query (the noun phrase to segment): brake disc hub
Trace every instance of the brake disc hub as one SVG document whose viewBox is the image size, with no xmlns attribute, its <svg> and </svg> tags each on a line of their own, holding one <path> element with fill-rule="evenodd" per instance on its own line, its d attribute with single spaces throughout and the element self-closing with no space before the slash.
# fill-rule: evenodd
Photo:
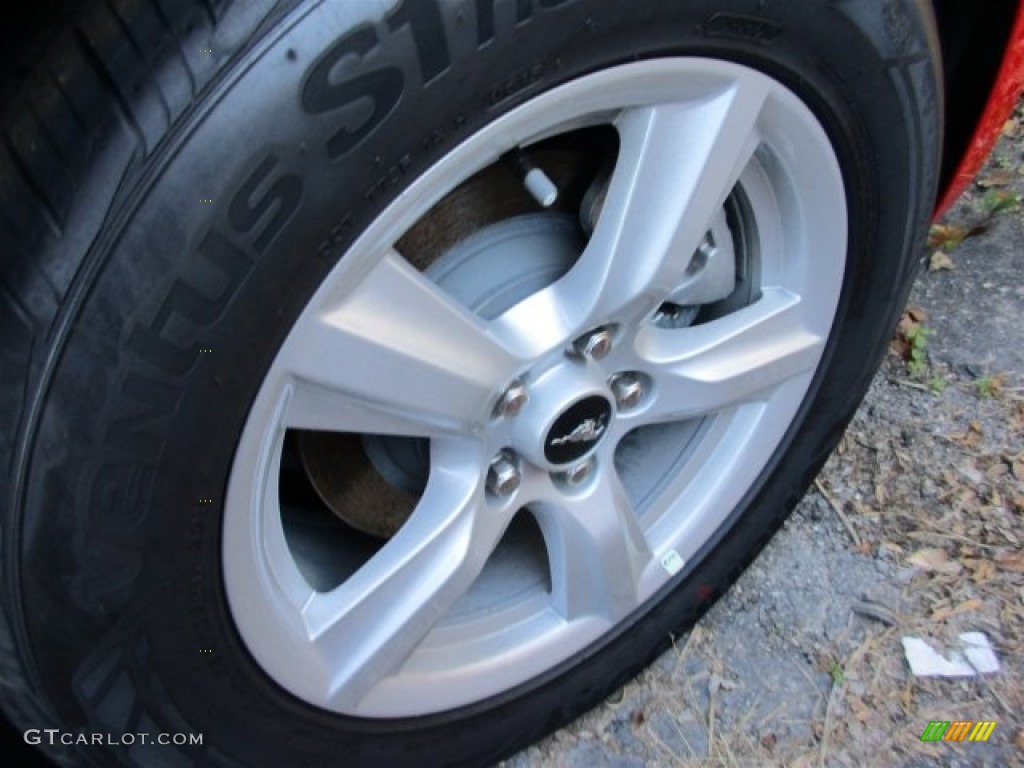
<svg viewBox="0 0 1024 768">
<path fill-rule="evenodd" d="M 577 223 L 568 215 L 553 213 L 521 215 L 483 227 L 442 254 L 424 273 L 464 307 L 487 320 L 493 319 L 526 297 L 559 279 L 572 266 L 584 247 Z M 307 475 L 323 501 L 339 518 L 361 531 L 385 537 L 395 534 L 415 507 L 414 496 L 400 495 L 396 504 L 372 501 L 383 497 L 375 490 L 352 489 L 352 482 L 339 482 L 338 475 L 347 471 L 347 465 L 317 459 L 328 448 L 329 435 L 315 442 L 305 441 L 302 456 Z M 425 439 L 364 434 L 361 448 L 375 471 L 387 484 L 408 494 L 419 494 L 425 486 L 429 470 L 429 443 Z M 570 402 L 553 405 L 548 398 L 539 429 L 532 434 L 529 453 L 546 465 L 541 437 L 548 435 L 552 424 L 566 408 L 577 408 Z M 561 444 L 576 449 L 587 444 L 574 437 Z M 578 408 L 583 421 L 592 417 L 582 414 L 586 408 Z M 351 503 L 355 497 L 364 503 Z"/>
</svg>

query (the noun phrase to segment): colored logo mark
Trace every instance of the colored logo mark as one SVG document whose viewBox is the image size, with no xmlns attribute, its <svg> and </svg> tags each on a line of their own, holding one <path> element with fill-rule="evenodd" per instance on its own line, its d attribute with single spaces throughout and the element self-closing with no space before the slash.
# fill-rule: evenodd
<svg viewBox="0 0 1024 768">
<path fill-rule="evenodd" d="M 996 725 L 996 721 L 931 721 L 921 735 L 921 741 L 927 742 L 944 741 L 951 741 L 961 742 L 965 740 L 983 742 L 988 740 Z"/>
</svg>

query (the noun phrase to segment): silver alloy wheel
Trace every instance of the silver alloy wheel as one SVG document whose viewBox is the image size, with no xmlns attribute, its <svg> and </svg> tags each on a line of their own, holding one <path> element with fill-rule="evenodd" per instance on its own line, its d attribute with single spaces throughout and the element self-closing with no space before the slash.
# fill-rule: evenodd
<svg viewBox="0 0 1024 768">
<path fill-rule="evenodd" d="M 295 324 L 259 390 L 237 449 L 227 491 L 223 543 L 225 590 L 241 637 L 264 670 L 285 689 L 314 705 L 349 715 L 384 717 L 421 715 L 472 703 L 517 686 L 575 655 L 633 614 L 689 562 L 754 483 L 793 421 L 821 358 L 837 306 L 846 255 L 846 204 L 841 174 L 828 138 L 809 109 L 782 85 L 748 68 L 715 59 L 677 58 L 622 65 L 559 86 L 494 121 L 440 160 L 385 209 L 334 268 Z M 489 320 L 404 260 L 394 244 L 451 189 L 510 150 L 586 126 L 612 124 L 619 134 L 619 153 L 599 219 L 586 247 L 567 273 Z M 282 451 L 288 429 L 429 438 L 429 472 L 425 488 L 409 521 L 336 587 L 313 589 L 287 540 L 278 487 Z M 655 321 L 665 299 L 705 288 L 687 270 L 731 195 L 744 199 L 758 280 L 756 300 L 708 322 L 677 329 Z M 554 423 L 585 400 L 608 404 L 609 416 L 589 424 L 591 444 L 573 462 L 553 462 L 544 450 Z M 529 546 L 499 546 L 518 513 L 527 509 L 544 537 L 540 558 Z M 600 359 L 577 354 L 574 342 L 602 328 L 612 331 L 611 349 Z M 498 458 L 514 466 L 518 484 L 507 492 L 488 492 L 488 476 Z M 495 413 L 510 385 L 522 382 L 529 398 L 511 417 Z M 625 408 L 615 406 L 623 375 L 641 383 L 641 394 Z"/>
</svg>

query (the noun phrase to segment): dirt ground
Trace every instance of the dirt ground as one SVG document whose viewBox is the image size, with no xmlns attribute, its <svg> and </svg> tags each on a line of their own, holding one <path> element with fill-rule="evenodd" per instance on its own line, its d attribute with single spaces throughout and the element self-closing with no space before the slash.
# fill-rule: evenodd
<svg viewBox="0 0 1024 768">
<path fill-rule="evenodd" d="M 990 163 L 967 194 L 934 231 L 926 262 L 890 353 L 839 448 L 783 530 L 735 586 L 694 629 L 618 695 L 561 732 L 506 762 L 507 768 L 585 768 L 659 766 L 1024 766 L 1024 433 L 1024 189 L 1024 109 L 1019 107 Z M 959 648 L 959 632 L 984 632 L 1003 666 L 996 674 L 960 679 L 914 677 L 905 659 L 901 637 L 922 637 L 942 652 Z M 989 720 L 997 723 L 988 743 L 924 743 L 919 739 L 931 720 Z"/>
</svg>

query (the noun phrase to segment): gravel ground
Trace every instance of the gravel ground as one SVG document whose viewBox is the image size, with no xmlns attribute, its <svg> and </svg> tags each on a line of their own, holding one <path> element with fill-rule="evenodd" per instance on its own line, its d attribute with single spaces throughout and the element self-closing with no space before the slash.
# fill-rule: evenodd
<svg viewBox="0 0 1024 768">
<path fill-rule="evenodd" d="M 714 765 L 855 766 L 1024 766 L 1024 612 L 1024 334 L 1024 221 L 1019 200 L 1024 191 L 1024 112 L 1019 107 L 987 169 L 934 233 L 928 268 L 919 279 L 890 354 L 837 451 L 785 527 L 742 578 L 693 631 L 615 697 L 567 728 L 505 763 L 508 768 L 551 766 L 577 768 Z M 1000 672 L 967 680 L 913 677 L 903 655 L 902 636 L 921 636 L 941 650 L 955 649 L 958 633 L 972 630 L 986 633 L 1003 665 Z M 997 720 L 989 743 L 922 743 L 919 738 L 930 720 Z"/>
</svg>

